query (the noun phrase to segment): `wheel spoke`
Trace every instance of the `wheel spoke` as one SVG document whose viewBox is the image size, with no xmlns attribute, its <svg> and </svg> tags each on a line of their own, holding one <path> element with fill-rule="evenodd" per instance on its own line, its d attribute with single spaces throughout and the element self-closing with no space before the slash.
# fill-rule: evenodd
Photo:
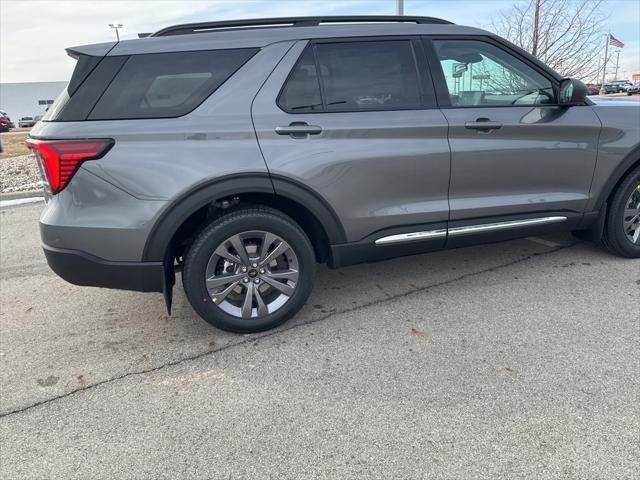
<svg viewBox="0 0 640 480">
<path fill-rule="evenodd" d="M 211 294 L 213 302 L 217 304 L 219 304 L 226 299 L 227 296 L 236 288 L 239 283 L 239 281 L 235 281 L 222 291 L 217 293 Z"/>
<path fill-rule="evenodd" d="M 237 256 L 230 253 L 227 248 L 225 244 L 221 244 L 214 252 L 214 254 L 219 256 L 233 263 L 237 263 L 238 264 L 242 263 L 242 260 Z"/>
<path fill-rule="evenodd" d="M 245 248 L 243 240 L 241 239 L 239 235 L 235 235 L 228 241 L 232 244 L 238 255 L 244 265 L 249 266 L 250 264 L 250 260 L 247 252 Z"/>
<path fill-rule="evenodd" d="M 281 241 L 271 253 L 270 253 L 260 262 L 260 266 L 268 265 L 272 261 L 290 248 L 285 242 Z"/>
<path fill-rule="evenodd" d="M 278 290 L 287 296 L 291 296 L 296 288 L 281 282 L 275 279 L 270 278 L 268 275 L 264 275 L 260 278 L 266 283 L 270 285 Z"/>
<path fill-rule="evenodd" d="M 258 306 L 257 312 L 258 316 L 265 316 L 269 314 L 268 308 L 263 299 L 259 290 L 259 289 L 254 287 L 254 292 Z"/>
<path fill-rule="evenodd" d="M 291 280 L 297 283 L 299 276 L 299 272 L 296 270 L 287 270 L 285 271 L 280 271 L 270 272 L 268 275 L 270 278 L 280 280 Z"/>
<path fill-rule="evenodd" d="M 250 283 L 246 285 L 245 291 L 245 295 L 241 309 L 241 314 L 243 318 L 251 318 L 252 314 L 252 309 L 254 290 L 254 283 Z"/>
<path fill-rule="evenodd" d="M 623 215 L 623 229 L 628 239 L 635 244 L 640 244 L 640 183 L 632 193 L 627 201 Z"/>
<path fill-rule="evenodd" d="M 276 236 L 269 232 L 265 232 L 264 238 L 262 244 L 260 255 L 258 263 L 261 264 L 268 254 L 269 247 L 273 244 L 276 239 Z"/>
<path fill-rule="evenodd" d="M 238 283 L 245 275 L 243 274 L 234 274 L 230 275 L 212 276 L 206 280 L 206 285 L 208 289 L 214 288 L 227 285 L 233 282 Z"/>
</svg>

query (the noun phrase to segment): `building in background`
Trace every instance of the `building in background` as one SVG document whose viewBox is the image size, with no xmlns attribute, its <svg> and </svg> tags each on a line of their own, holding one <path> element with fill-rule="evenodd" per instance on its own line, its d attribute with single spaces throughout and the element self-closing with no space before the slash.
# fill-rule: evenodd
<svg viewBox="0 0 640 480">
<path fill-rule="evenodd" d="M 68 82 L 62 81 L 56 81 L 52 82 L 36 82 L 14 83 L 0 83 L 0 111 L 6 112 L 8 115 L 17 126 L 19 119 L 23 117 L 34 117 L 38 115 L 43 115 L 46 110 L 63 90 L 67 85 Z"/>
</svg>

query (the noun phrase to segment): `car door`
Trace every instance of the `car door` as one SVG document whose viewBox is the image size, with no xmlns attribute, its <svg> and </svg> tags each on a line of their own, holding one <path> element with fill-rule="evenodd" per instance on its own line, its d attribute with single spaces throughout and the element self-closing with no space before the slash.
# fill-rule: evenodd
<svg viewBox="0 0 640 480">
<path fill-rule="evenodd" d="M 347 241 L 375 245 L 369 252 L 373 257 L 410 253 L 416 248 L 439 248 L 443 246 L 449 212 L 447 194 L 450 169 L 450 152 L 446 136 L 447 126 L 445 118 L 436 106 L 431 78 L 425 78 L 426 63 L 420 39 L 395 37 L 390 38 L 300 41 L 288 52 L 255 98 L 252 113 L 259 144 L 277 191 L 284 182 L 294 182 L 322 199 L 333 209 L 343 226 Z M 389 246 L 411 242 L 407 251 L 392 252 Z"/>
<path fill-rule="evenodd" d="M 449 139 L 452 155 L 451 161 L 449 245 L 478 241 L 484 236 L 516 236 L 534 230 L 541 232 L 559 228 L 570 228 L 578 224 L 586 206 L 596 161 L 597 145 L 601 124 L 590 106 L 561 107 L 557 105 L 557 81 L 537 65 L 490 38 L 478 37 L 435 37 L 426 41 L 425 46 L 434 75 L 438 100 L 449 125 Z"/>
</svg>

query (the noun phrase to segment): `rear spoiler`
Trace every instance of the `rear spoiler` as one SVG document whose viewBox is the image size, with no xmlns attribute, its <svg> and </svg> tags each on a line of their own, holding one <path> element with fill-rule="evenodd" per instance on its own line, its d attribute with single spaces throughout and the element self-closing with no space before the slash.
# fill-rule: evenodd
<svg viewBox="0 0 640 480">
<path fill-rule="evenodd" d="M 100 43 L 80 46 L 67 48 L 66 51 L 69 56 L 77 60 L 81 55 L 91 56 L 98 57 L 104 57 L 118 42 L 106 42 L 104 43 Z"/>
</svg>

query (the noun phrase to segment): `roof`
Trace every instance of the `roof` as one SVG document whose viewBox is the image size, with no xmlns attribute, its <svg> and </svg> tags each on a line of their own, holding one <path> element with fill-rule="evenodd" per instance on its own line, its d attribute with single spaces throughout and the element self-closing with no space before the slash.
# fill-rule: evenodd
<svg viewBox="0 0 640 480">
<path fill-rule="evenodd" d="M 290 19 L 268 19 L 243 21 L 203 23 L 176 26 L 161 30 L 148 37 L 121 41 L 117 43 L 98 44 L 69 48 L 70 52 L 85 53 L 89 55 L 105 55 L 108 51 L 108 56 L 169 52 L 238 48 L 259 48 L 273 43 L 296 40 L 372 36 L 433 35 L 441 34 L 460 35 L 492 35 L 484 30 L 447 23 L 443 20 L 430 17 L 325 17 L 322 21 L 326 19 L 349 19 L 339 21 L 331 20 L 327 23 L 319 22 L 317 17 Z M 259 26 L 247 25 L 247 22 L 259 22 Z M 283 27 L 285 21 L 290 24 Z M 308 23 L 301 23 L 304 19 Z"/>
</svg>

